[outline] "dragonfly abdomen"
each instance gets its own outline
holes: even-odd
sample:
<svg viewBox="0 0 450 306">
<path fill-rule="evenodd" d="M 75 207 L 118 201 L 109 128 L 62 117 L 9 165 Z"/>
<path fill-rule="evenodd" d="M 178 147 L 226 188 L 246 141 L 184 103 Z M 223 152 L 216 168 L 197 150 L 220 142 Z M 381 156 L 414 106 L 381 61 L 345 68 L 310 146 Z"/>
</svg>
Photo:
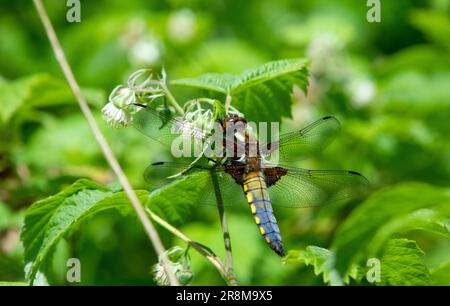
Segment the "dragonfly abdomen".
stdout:
<svg viewBox="0 0 450 306">
<path fill-rule="evenodd" d="M 251 209 L 255 222 L 257 225 L 261 234 L 272 249 L 280 256 L 285 256 L 285 253 L 280 232 L 272 207 L 263 173 L 257 171 L 244 174 L 243 186 L 244 192 Z"/>
</svg>

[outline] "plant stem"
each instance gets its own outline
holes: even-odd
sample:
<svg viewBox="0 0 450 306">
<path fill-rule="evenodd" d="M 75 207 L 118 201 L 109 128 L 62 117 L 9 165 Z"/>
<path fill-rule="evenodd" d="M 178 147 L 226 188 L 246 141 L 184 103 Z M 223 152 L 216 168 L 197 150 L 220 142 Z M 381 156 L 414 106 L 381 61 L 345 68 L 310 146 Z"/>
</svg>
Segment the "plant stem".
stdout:
<svg viewBox="0 0 450 306">
<path fill-rule="evenodd" d="M 230 94 L 227 94 L 225 104 L 225 111 L 228 112 L 228 110 L 231 104 L 232 98 Z"/>
<path fill-rule="evenodd" d="M 231 242 L 226 215 L 224 208 L 222 195 L 221 194 L 216 172 L 210 171 L 212 181 L 217 202 L 218 209 L 222 231 L 225 249 L 226 257 L 225 264 L 227 275 L 229 285 L 237 286 L 237 281 L 235 277 L 234 270 L 233 258 L 232 253 Z"/>
<path fill-rule="evenodd" d="M 224 280 L 228 282 L 229 281 L 227 272 L 224 264 L 215 254 L 208 252 L 197 243 L 188 237 L 183 233 L 164 220 L 154 213 L 146 206 L 145 210 L 154 221 L 166 229 L 173 234 L 193 247 L 197 251 L 212 263 L 217 269 L 220 273 Z"/>
<path fill-rule="evenodd" d="M 139 218 L 157 254 L 162 260 L 164 269 L 166 269 L 171 285 L 180 285 L 174 274 L 164 255 L 165 249 L 154 226 L 147 217 L 143 208 L 116 158 L 104 136 L 101 132 L 87 103 L 81 92 L 80 88 L 75 78 L 49 18 L 41 1 L 42 0 L 33 0 L 34 4 L 45 29 L 47 35 L 58 62 L 85 117 L 105 157 L 111 168 L 116 175 L 119 181 L 127 195 Z"/>
<path fill-rule="evenodd" d="M 161 82 L 161 87 L 169 101 L 181 115 L 184 115 L 184 109 L 180 106 L 171 92 L 164 81 Z"/>
</svg>

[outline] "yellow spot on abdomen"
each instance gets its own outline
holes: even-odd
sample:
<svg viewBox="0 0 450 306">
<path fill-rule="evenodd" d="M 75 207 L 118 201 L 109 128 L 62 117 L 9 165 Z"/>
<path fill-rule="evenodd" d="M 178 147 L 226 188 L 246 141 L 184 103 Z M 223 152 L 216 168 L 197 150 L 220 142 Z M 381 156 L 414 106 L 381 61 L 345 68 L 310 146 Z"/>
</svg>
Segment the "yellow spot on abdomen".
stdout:
<svg viewBox="0 0 450 306">
<path fill-rule="evenodd" d="M 256 206 L 254 204 L 250 204 L 250 206 L 252 214 L 255 214 L 256 212 Z"/>
<path fill-rule="evenodd" d="M 261 235 L 264 235 L 265 233 L 265 231 L 263 227 L 261 225 L 259 228 Z"/>
<path fill-rule="evenodd" d="M 248 185 L 246 184 L 244 184 L 243 187 L 244 192 L 247 192 L 248 190 Z"/>
<path fill-rule="evenodd" d="M 248 192 L 246 195 L 248 203 L 252 203 L 253 201 L 253 197 L 251 193 L 252 192 Z"/>
<path fill-rule="evenodd" d="M 265 239 L 267 243 L 270 243 L 271 242 L 269 237 L 267 236 L 265 236 Z"/>
<path fill-rule="evenodd" d="M 258 216 L 256 216 L 254 217 L 256 224 L 260 225 L 258 224 L 260 224 L 260 220 Z"/>
</svg>

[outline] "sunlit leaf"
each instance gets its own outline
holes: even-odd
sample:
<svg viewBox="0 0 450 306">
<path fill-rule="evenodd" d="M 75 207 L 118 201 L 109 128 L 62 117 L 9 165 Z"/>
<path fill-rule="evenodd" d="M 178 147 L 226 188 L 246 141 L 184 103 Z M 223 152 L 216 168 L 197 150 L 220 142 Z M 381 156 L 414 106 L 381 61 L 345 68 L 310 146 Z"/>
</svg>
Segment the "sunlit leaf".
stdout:
<svg viewBox="0 0 450 306">
<path fill-rule="evenodd" d="M 341 277 L 334 267 L 334 256 L 333 252 L 327 249 L 315 246 L 309 246 L 304 250 L 293 250 L 289 251 L 285 259 L 284 258 L 285 263 L 301 263 L 314 268 L 315 275 L 322 275 L 324 282 L 331 285 L 343 285 L 344 283 Z"/>
<path fill-rule="evenodd" d="M 110 190 L 100 185 L 85 179 L 81 179 L 59 193 L 55 195 L 37 202 L 30 207 L 27 211 L 22 229 L 21 236 L 25 251 L 26 272 L 28 280 L 33 284 L 38 273 L 43 273 L 40 269 L 44 262 L 49 260 L 57 244 L 67 233 L 72 232 L 77 228 L 79 224 L 87 218 L 101 211 L 114 208 L 123 213 L 128 213 L 132 209 L 126 196 L 121 192 L 113 194 Z M 135 191 L 142 202 L 146 200 L 149 192 L 143 191 Z"/>
<path fill-rule="evenodd" d="M 177 85 L 193 87 L 230 95 L 232 99 L 232 105 L 236 107 L 245 114 L 247 119 L 271 122 L 272 121 L 280 121 L 282 117 L 291 117 L 291 95 L 294 84 L 298 86 L 306 92 L 308 83 L 308 61 L 305 59 L 287 59 L 285 60 L 273 61 L 257 67 L 249 69 L 238 75 L 211 73 L 200 76 L 196 78 L 181 79 L 172 81 L 171 85 Z"/>
<path fill-rule="evenodd" d="M 195 78 L 191 78 L 175 80 L 170 82 L 173 85 L 177 85 L 188 86 L 197 88 L 202 89 L 214 91 L 226 94 L 226 93 L 230 92 L 232 84 L 235 79 L 235 76 L 230 74 L 208 73 Z"/>
<path fill-rule="evenodd" d="M 430 274 L 423 259 L 423 251 L 419 249 L 415 241 L 404 239 L 392 239 L 387 242 L 380 259 L 381 265 L 381 282 L 376 283 L 382 285 L 428 285 L 430 281 Z"/>
</svg>

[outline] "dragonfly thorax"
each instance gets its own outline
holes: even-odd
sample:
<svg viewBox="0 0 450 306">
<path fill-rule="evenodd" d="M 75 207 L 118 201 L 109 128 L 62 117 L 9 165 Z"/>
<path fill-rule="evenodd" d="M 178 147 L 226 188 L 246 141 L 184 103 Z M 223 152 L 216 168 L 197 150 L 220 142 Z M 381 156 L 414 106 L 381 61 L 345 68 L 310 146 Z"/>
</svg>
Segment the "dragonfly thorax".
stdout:
<svg viewBox="0 0 450 306">
<path fill-rule="evenodd" d="M 230 157 L 241 162 L 245 161 L 248 158 L 260 158 L 259 142 L 247 124 L 247 121 L 243 118 L 236 115 L 226 116 L 223 126 L 223 145 L 226 151 L 226 156 Z"/>
<path fill-rule="evenodd" d="M 261 169 L 261 159 L 256 157 L 248 157 L 244 163 L 245 163 L 246 167 L 246 173 L 260 171 Z"/>
</svg>

